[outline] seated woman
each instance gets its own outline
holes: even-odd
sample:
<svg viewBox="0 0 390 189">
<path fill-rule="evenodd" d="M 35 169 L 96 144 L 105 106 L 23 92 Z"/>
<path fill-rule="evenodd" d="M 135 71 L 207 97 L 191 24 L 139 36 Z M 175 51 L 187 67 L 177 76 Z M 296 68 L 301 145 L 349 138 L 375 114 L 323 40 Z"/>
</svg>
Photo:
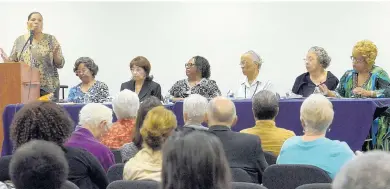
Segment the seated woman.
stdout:
<svg viewBox="0 0 390 189">
<path fill-rule="evenodd" d="M 208 132 L 194 131 L 187 135 L 181 136 L 185 133 L 176 133 L 168 139 L 163 148 L 162 182 L 162 189 L 201 189 L 231 189 L 231 179 L 230 169 L 221 141 L 214 135 Z"/>
<path fill-rule="evenodd" d="M 137 152 L 141 149 L 143 145 L 143 141 L 142 136 L 140 132 L 141 129 L 145 118 L 148 112 L 155 107 L 159 106 L 163 106 L 162 105 L 161 101 L 157 98 L 153 96 L 147 97 L 140 106 L 138 110 L 136 118 L 135 127 L 129 140 L 133 142 L 124 144 L 120 149 L 123 162 L 127 162 L 129 159 L 134 157 Z"/>
<path fill-rule="evenodd" d="M 137 112 L 138 111 L 140 102 L 139 101 L 138 95 L 133 92 L 129 90 L 125 89 L 118 94 L 113 100 L 112 104 L 114 112 L 117 118 L 118 119 L 100 139 L 101 143 L 105 145 L 111 149 L 118 149 L 123 146 L 123 145 L 132 141 L 132 133 L 133 135 L 136 120 Z"/>
<path fill-rule="evenodd" d="M 321 94 L 313 94 L 306 98 L 302 104 L 300 112 L 300 118 L 304 132 L 304 136 L 295 136 L 286 140 L 281 149 L 279 156 L 277 160 L 277 164 L 304 164 L 316 166 L 327 172 L 332 179 L 339 171 L 341 167 L 355 156 L 353 152 L 346 143 L 335 140 L 331 140 L 325 137 L 325 135 L 333 119 L 334 113 L 332 104 L 326 97 Z"/>
<path fill-rule="evenodd" d="M 375 65 L 375 61 L 377 54 L 377 48 L 375 44 L 367 39 L 356 43 L 353 49 L 351 58 L 353 69 L 346 71 L 340 80 L 340 84 L 335 91 L 330 90 L 326 85 L 320 85 L 320 89 L 328 96 L 334 97 L 353 98 L 390 98 L 390 79 L 386 71 L 380 67 Z M 387 111 L 374 121 L 371 134 L 372 139 L 367 147 L 369 149 L 380 149 L 389 151 L 390 144 L 390 140 L 389 136 L 385 137 L 388 132 L 388 127 L 390 123 L 390 117 L 387 109 Z"/>
<path fill-rule="evenodd" d="M 66 99 L 70 102 L 79 103 L 102 103 L 106 101 L 109 95 L 109 91 L 108 87 L 105 83 L 95 80 L 95 76 L 97 75 L 99 69 L 92 59 L 88 57 L 82 57 L 77 59 L 74 66 L 73 70 L 82 82 L 79 84 L 71 88 L 69 92 L 68 99 Z"/>
<path fill-rule="evenodd" d="M 330 65 L 331 59 L 328 55 L 324 48 L 315 46 L 310 48 L 306 56 L 305 61 L 306 68 L 308 72 L 302 74 L 296 78 L 292 91 L 293 93 L 307 97 L 314 93 L 316 86 L 319 90 L 319 85 L 323 84 L 327 86 L 331 90 L 335 90 L 339 82 L 339 80 L 329 71 L 324 70 Z"/>
<path fill-rule="evenodd" d="M 121 84 L 121 86 L 120 90 L 128 89 L 134 92 L 138 95 L 139 99 L 142 103 L 146 98 L 150 96 L 154 96 L 161 100 L 163 100 L 161 93 L 161 86 L 157 83 L 153 81 L 153 77 L 149 75 L 149 74 L 151 70 L 151 66 L 150 62 L 146 58 L 142 56 L 138 56 L 133 59 L 130 63 L 130 68 L 132 75 L 132 79 L 129 81 Z"/>
<path fill-rule="evenodd" d="M 69 165 L 69 169 L 68 180 L 74 183 L 80 188 L 87 189 L 105 189 L 109 183 L 105 171 L 96 158 L 90 153 L 84 150 L 70 147 L 66 147 L 63 145 L 69 137 L 74 129 L 74 123 L 65 109 L 53 102 L 41 102 L 39 101 L 24 105 L 24 107 L 16 113 L 11 128 L 11 138 L 16 149 L 28 142 L 35 139 L 53 142 L 62 148 Z"/>
<path fill-rule="evenodd" d="M 158 106 L 149 111 L 146 117 L 141 130 L 141 134 L 144 140 L 143 147 L 137 154 L 126 163 L 123 172 L 123 180 L 154 180 L 160 182 L 161 180 L 162 156 L 161 149 L 163 144 L 177 126 L 176 116 L 174 115 L 172 111 L 166 109 L 162 106 Z"/>
<path fill-rule="evenodd" d="M 108 125 L 112 123 L 113 115 L 112 110 L 106 106 L 102 104 L 96 103 L 89 103 L 84 106 L 80 111 L 79 116 L 79 125 L 69 138 L 65 144 L 65 146 L 79 148 L 83 149 L 89 152 L 95 156 L 106 171 L 113 165 L 115 164 L 115 159 L 113 154 L 109 148 L 99 142 L 99 138 L 108 130 Z"/>
<path fill-rule="evenodd" d="M 169 91 L 173 101 L 182 100 L 187 97 L 191 94 L 199 94 L 207 98 L 213 98 L 222 95 L 215 81 L 210 79 L 210 65 L 207 59 L 200 56 L 196 56 L 192 58 L 185 64 L 187 79 L 180 80 L 175 83 Z"/>
</svg>

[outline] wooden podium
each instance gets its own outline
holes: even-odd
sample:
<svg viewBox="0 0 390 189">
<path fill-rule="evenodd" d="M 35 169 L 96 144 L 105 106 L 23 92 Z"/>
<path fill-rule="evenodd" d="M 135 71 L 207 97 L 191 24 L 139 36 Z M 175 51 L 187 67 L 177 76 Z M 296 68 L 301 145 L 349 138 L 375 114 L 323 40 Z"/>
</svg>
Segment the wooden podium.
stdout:
<svg viewBox="0 0 390 189">
<path fill-rule="evenodd" d="M 35 68 L 32 68 L 28 65 L 24 63 L 20 62 L 12 62 L 8 63 L 1 63 L 0 66 L 0 129 L 0 151 L 1 151 L 4 138 L 3 127 L 3 113 L 5 106 L 10 104 L 27 103 L 31 101 L 37 100 L 40 96 L 40 77 L 39 70 Z"/>
</svg>

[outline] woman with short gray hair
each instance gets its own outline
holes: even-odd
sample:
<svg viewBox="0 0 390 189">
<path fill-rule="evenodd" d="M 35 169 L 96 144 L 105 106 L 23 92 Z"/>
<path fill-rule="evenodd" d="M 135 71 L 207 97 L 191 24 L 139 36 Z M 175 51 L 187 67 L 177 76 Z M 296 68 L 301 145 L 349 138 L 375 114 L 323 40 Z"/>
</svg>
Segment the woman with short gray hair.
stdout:
<svg viewBox="0 0 390 189">
<path fill-rule="evenodd" d="M 301 164 L 312 165 L 320 168 L 327 172 L 332 179 L 339 171 L 341 167 L 355 156 L 353 152 L 349 147 L 347 143 L 336 140 L 331 140 L 325 137 L 325 135 L 329 128 L 333 120 L 334 114 L 332 103 L 327 98 L 321 94 L 311 94 L 302 104 L 300 112 L 300 118 L 303 129 L 304 136 L 295 136 L 286 140 L 281 149 L 280 154 L 277 160 L 277 164 Z"/>
<path fill-rule="evenodd" d="M 95 76 L 97 75 L 99 69 L 97 63 L 96 65 L 91 58 L 87 57 L 81 57 L 76 60 L 73 70 L 76 75 L 81 79 L 81 83 L 71 88 L 69 92 L 68 99 L 66 99 L 70 102 L 79 103 L 102 103 L 106 101 L 109 95 L 109 91 L 108 86 L 104 83 L 100 81 L 95 80 Z"/>
<path fill-rule="evenodd" d="M 330 71 L 326 71 L 326 69 L 330 65 L 331 59 L 328 55 L 324 48 L 316 46 L 310 48 L 307 54 L 305 59 L 304 59 L 307 72 L 302 74 L 296 78 L 292 91 L 293 93 L 307 97 L 312 94 L 321 92 L 319 86 L 322 85 L 326 85 L 330 90 L 335 90 L 339 82 L 338 78 L 331 73 Z"/>
</svg>

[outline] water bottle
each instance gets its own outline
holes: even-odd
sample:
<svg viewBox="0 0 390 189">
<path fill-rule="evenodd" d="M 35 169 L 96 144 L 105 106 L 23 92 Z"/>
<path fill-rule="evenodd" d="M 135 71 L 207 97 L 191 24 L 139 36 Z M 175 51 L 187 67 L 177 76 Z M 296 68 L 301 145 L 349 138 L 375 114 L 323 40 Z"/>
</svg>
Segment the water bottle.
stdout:
<svg viewBox="0 0 390 189">
<path fill-rule="evenodd" d="M 232 99 L 234 99 L 234 94 L 232 90 L 229 90 L 227 94 L 227 98 Z"/>
<path fill-rule="evenodd" d="M 85 92 L 84 99 L 84 104 L 86 104 L 90 103 L 90 95 L 88 91 L 86 94 Z"/>
</svg>

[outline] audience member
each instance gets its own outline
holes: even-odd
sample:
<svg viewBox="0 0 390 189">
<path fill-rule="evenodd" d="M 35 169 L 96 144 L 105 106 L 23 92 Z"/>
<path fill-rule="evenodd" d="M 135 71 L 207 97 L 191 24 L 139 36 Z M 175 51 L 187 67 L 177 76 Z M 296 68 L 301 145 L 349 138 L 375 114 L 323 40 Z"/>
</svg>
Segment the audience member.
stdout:
<svg viewBox="0 0 390 189">
<path fill-rule="evenodd" d="M 113 154 L 109 148 L 99 142 L 98 139 L 108 130 L 108 126 L 112 121 L 112 110 L 106 106 L 101 104 L 95 103 L 91 103 L 84 106 L 81 110 L 79 116 L 79 125 L 65 144 L 67 146 L 81 148 L 89 152 L 95 156 L 99 161 L 105 170 L 107 171 L 111 166 L 115 164 L 115 159 Z"/>
<path fill-rule="evenodd" d="M 25 104 L 23 108 L 16 113 L 11 128 L 11 138 L 16 149 L 28 142 L 35 139 L 49 141 L 53 142 L 62 147 L 69 165 L 69 171 L 68 180 L 76 184 L 79 188 L 86 189 L 106 189 L 108 182 L 106 174 L 99 162 L 92 154 L 84 150 L 70 147 L 64 147 L 63 144 L 71 134 L 74 127 L 74 124 L 66 110 L 59 105 L 53 102 L 46 102 L 39 101 L 28 104 Z"/>
<path fill-rule="evenodd" d="M 269 151 L 278 156 L 282 145 L 283 145 L 284 141 L 293 136 L 295 136 L 294 132 L 284 129 L 276 127 L 275 121 L 274 121 L 279 111 L 279 106 L 278 97 L 272 92 L 267 90 L 263 90 L 254 95 L 252 102 L 252 108 L 256 124 L 254 127 L 246 129 L 239 131 L 242 133 L 246 133 L 255 135 L 259 136 L 262 142 L 262 146 L 264 151 Z"/>
<path fill-rule="evenodd" d="M 144 120 L 148 112 L 153 108 L 158 106 L 162 106 L 162 103 L 157 97 L 151 96 L 145 99 L 140 105 L 139 110 L 138 110 L 136 119 L 135 128 L 131 137 L 132 141 L 131 143 L 127 143 L 123 145 L 120 149 L 122 158 L 122 161 L 125 162 L 129 160 L 130 158 L 134 157 L 137 152 L 142 148 L 143 140 L 140 131 L 141 128 Z"/>
<path fill-rule="evenodd" d="M 183 106 L 183 117 L 185 124 L 182 128 L 183 132 L 190 132 L 194 130 L 202 130 L 204 131 L 209 129 L 201 124 L 207 120 L 206 110 L 207 111 L 208 100 L 204 97 L 198 94 L 191 94 L 190 96 L 184 99 Z"/>
<path fill-rule="evenodd" d="M 216 97 L 209 102 L 207 114 L 209 126 L 209 131 L 216 135 L 221 140 L 229 163 L 231 168 L 240 168 L 246 171 L 251 177 L 254 183 L 262 183 L 262 174 L 268 165 L 265 159 L 261 144 L 259 137 L 252 135 L 243 133 L 239 133 L 231 131 L 231 127 L 237 122 L 236 109 L 234 103 L 230 100 L 224 97 Z"/>
<path fill-rule="evenodd" d="M 183 136 L 185 132 L 179 132 L 169 138 L 163 148 L 162 182 L 162 189 L 212 189 L 230 189 L 231 176 L 229 167 L 222 144 L 218 138 L 209 133 L 195 131 Z"/>
<path fill-rule="evenodd" d="M 24 144 L 17 149 L 10 163 L 10 167 L 9 174 L 14 185 L 18 189 L 60 189 L 62 185 L 66 182 L 68 176 L 69 168 L 64 152 L 59 146 L 54 143 L 41 140 L 33 140 L 25 144 Z"/>
<path fill-rule="evenodd" d="M 316 166 L 326 171 L 332 179 L 338 173 L 341 167 L 355 156 L 353 152 L 346 143 L 335 140 L 331 140 L 325 137 L 325 135 L 333 119 L 334 113 L 332 103 L 324 96 L 320 94 L 311 94 L 302 104 L 300 114 L 300 118 L 304 132 L 304 136 L 295 136 L 287 139 L 283 145 L 279 156 L 277 160 L 277 164 L 306 164 Z"/>
<path fill-rule="evenodd" d="M 120 92 L 113 100 L 112 104 L 114 112 L 118 120 L 118 121 L 114 123 L 111 127 L 100 139 L 101 143 L 112 149 L 118 149 L 123 146 L 123 145 L 132 141 L 132 136 L 134 129 L 137 112 L 139 108 L 139 99 L 137 94 L 129 90 L 125 89 Z"/>
<path fill-rule="evenodd" d="M 333 182 L 332 187 L 334 189 L 384 189 L 389 188 L 390 184 L 390 177 L 387 175 L 390 175 L 390 155 L 388 152 L 380 151 L 370 151 L 363 154 L 359 155 L 344 165 L 336 176 Z"/>
<path fill-rule="evenodd" d="M 175 129 L 177 125 L 176 117 L 172 111 L 166 109 L 162 106 L 154 108 L 148 112 L 140 132 L 144 141 L 142 149 L 132 158 L 125 164 L 123 175 L 124 180 L 150 180 L 161 181 L 162 156 L 161 151 L 162 145 L 165 141 Z"/>
</svg>

